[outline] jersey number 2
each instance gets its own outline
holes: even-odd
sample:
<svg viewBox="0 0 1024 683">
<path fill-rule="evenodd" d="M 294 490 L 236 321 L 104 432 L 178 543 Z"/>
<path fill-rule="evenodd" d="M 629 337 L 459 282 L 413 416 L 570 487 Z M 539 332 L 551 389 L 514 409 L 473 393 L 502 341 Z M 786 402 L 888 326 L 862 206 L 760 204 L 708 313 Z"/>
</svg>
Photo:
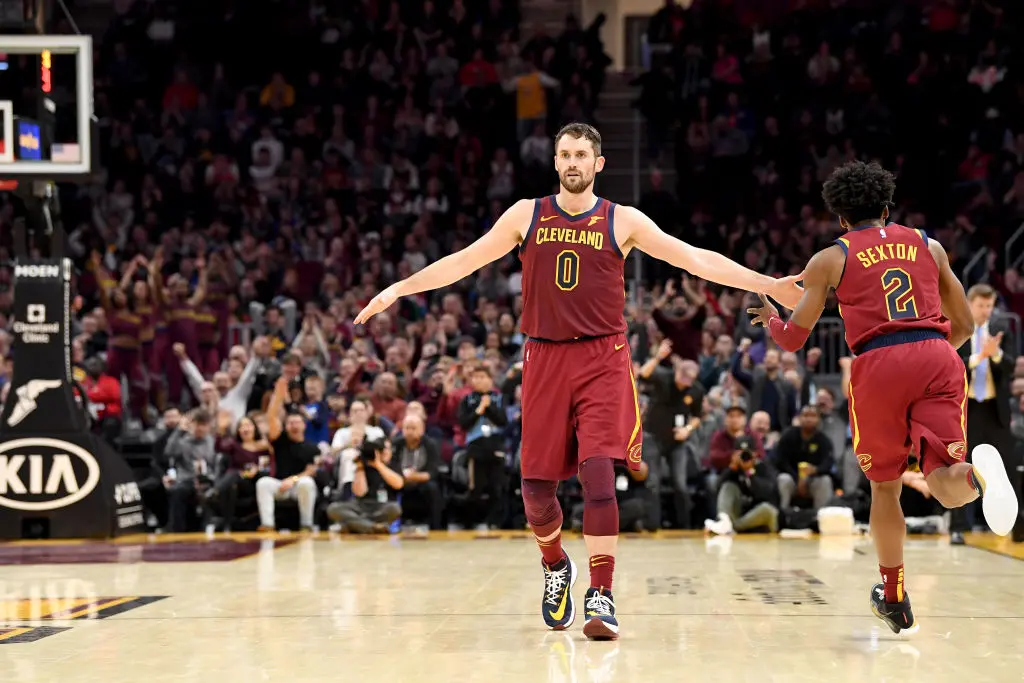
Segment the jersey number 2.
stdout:
<svg viewBox="0 0 1024 683">
<path fill-rule="evenodd" d="M 912 280 L 908 273 L 898 268 L 892 268 L 885 271 L 881 277 L 881 281 L 885 295 L 888 314 L 890 320 L 898 320 L 918 317 L 915 300 L 912 291 Z"/>
<path fill-rule="evenodd" d="M 557 255 L 556 262 L 556 285 L 563 291 L 572 291 L 578 285 L 579 277 L 579 264 L 580 260 L 578 254 L 572 250 L 564 250 Z"/>
</svg>

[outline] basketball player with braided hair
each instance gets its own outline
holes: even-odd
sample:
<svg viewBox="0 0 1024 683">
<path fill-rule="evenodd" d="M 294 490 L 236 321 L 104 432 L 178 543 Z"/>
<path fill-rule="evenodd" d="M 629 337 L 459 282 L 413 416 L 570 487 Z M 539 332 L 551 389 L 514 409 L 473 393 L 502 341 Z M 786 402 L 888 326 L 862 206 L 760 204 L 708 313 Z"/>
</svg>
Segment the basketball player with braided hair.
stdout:
<svg viewBox="0 0 1024 683">
<path fill-rule="evenodd" d="M 906 527 L 900 503 L 902 480 L 911 450 L 917 454 L 931 494 L 947 508 L 957 508 L 981 496 L 986 520 L 996 534 L 1008 535 L 1018 514 L 1017 501 L 998 451 L 989 444 L 978 445 L 972 452 L 973 465 L 966 462 L 966 375 L 957 348 L 969 339 L 975 326 L 963 288 L 951 270 L 945 250 L 922 230 L 887 222 L 896 184 L 892 175 L 876 163 L 850 162 L 836 169 L 824 185 L 823 198 L 847 233 L 808 261 L 804 276 L 804 294 L 787 323 L 762 294 L 762 307 L 748 309 L 755 324 L 763 325 L 783 350 L 798 351 L 822 313 L 830 290 L 835 290 L 844 322 L 847 343 L 855 355 L 851 372 L 849 407 L 854 452 L 872 487 L 871 528 L 882 579 L 871 591 L 871 608 L 895 633 L 916 631 L 917 626 L 904 585 L 903 549 Z"/>
</svg>

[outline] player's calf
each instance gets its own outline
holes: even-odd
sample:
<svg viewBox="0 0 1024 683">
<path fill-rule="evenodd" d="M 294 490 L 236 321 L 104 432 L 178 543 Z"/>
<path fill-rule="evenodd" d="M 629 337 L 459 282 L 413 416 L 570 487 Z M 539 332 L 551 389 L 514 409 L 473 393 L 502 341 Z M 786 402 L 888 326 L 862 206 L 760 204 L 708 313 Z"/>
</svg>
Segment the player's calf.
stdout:
<svg viewBox="0 0 1024 683">
<path fill-rule="evenodd" d="M 547 626 L 554 630 L 563 630 L 570 627 L 575 617 L 575 606 L 571 592 L 577 577 L 577 568 L 561 547 L 562 512 L 556 496 L 557 482 L 544 480 L 524 479 L 521 484 L 526 516 L 542 555 L 542 567 L 544 574 L 544 591 L 542 599 L 541 612 Z"/>
<path fill-rule="evenodd" d="M 1018 502 L 999 452 L 990 444 L 981 444 L 972 451 L 973 464 L 959 463 L 943 468 L 938 468 L 927 475 L 926 481 L 933 496 L 946 508 L 957 508 L 982 496 L 983 512 L 990 527 L 996 534 L 1003 535 L 1010 533 L 1018 515 Z"/>
<path fill-rule="evenodd" d="M 583 491 L 584 507 L 583 533 L 591 559 L 590 565 L 591 587 L 611 590 L 619 525 L 618 508 L 614 485 L 614 466 L 611 458 L 591 458 L 581 463 L 578 476 Z"/>
<path fill-rule="evenodd" d="M 611 458 L 590 458 L 581 463 L 578 477 L 583 490 L 584 506 L 583 533 L 590 557 L 590 571 L 591 585 L 585 597 L 586 621 L 583 634 L 592 639 L 617 639 L 618 627 L 611 590 L 614 571 L 619 523 L 618 508 L 614 484 L 614 466 Z"/>
</svg>

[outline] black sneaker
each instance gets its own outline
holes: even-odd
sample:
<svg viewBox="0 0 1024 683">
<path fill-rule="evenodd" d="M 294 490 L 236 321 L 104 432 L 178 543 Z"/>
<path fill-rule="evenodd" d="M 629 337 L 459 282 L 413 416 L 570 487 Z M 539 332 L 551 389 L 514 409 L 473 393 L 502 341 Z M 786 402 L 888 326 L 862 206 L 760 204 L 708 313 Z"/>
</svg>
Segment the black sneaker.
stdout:
<svg viewBox="0 0 1024 683">
<path fill-rule="evenodd" d="M 594 640 L 616 640 L 619 636 L 619 627 L 615 614 L 615 607 L 611 591 L 590 587 L 585 595 L 585 611 L 586 621 L 584 627 L 584 636 Z"/>
<path fill-rule="evenodd" d="M 871 607 L 874 614 L 889 626 L 893 633 L 898 634 L 903 633 L 909 635 L 917 632 L 919 626 L 916 621 L 912 611 L 909 595 L 905 593 L 901 603 L 889 603 L 885 601 L 884 586 L 881 582 L 873 586 L 871 593 Z"/>
<path fill-rule="evenodd" d="M 563 559 L 554 565 L 549 566 L 542 561 L 542 566 L 544 573 L 544 594 L 542 602 L 542 615 L 548 628 L 555 630 L 564 630 L 570 627 L 575 617 L 575 607 L 571 592 L 572 587 L 577 578 L 577 567 L 568 556 L 563 554 Z"/>
</svg>

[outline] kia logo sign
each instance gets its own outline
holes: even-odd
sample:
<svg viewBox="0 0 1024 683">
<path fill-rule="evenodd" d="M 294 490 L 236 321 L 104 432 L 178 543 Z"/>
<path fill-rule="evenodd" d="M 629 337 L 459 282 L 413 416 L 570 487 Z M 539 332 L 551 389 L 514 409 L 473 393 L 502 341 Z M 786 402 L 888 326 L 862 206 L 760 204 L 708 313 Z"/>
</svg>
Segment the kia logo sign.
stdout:
<svg viewBox="0 0 1024 683">
<path fill-rule="evenodd" d="M 100 479 L 100 467 L 94 456 L 80 446 L 56 439 L 44 438 L 26 438 L 0 443 L 0 506 L 23 511 L 45 511 L 67 507 L 85 498 L 95 489 Z"/>
</svg>

